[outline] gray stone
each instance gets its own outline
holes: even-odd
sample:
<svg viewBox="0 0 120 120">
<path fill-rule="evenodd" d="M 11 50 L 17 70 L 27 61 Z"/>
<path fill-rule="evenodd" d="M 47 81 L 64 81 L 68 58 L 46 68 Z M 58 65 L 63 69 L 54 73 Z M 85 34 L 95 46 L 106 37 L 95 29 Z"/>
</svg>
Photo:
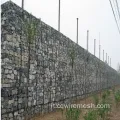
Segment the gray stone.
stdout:
<svg viewBox="0 0 120 120">
<path fill-rule="evenodd" d="M 5 73 L 8 73 L 8 69 L 7 70 L 6 68 Z"/>
<path fill-rule="evenodd" d="M 20 98 L 19 97 L 18 103 L 22 103 L 22 99 Z"/>
<path fill-rule="evenodd" d="M 14 118 L 10 118 L 10 120 L 14 120 Z"/>
<path fill-rule="evenodd" d="M 43 93 L 40 93 L 40 96 L 43 96 Z"/>
<path fill-rule="evenodd" d="M 31 102 L 28 102 L 28 106 L 30 107 L 31 106 Z"/>
<path fill-rule="evenodd" d="M 36 100 L 34 100 L 33 105 L 36 105 Z"/>
<path fill-rule="evenodd" d="M 15 69 L 14 71 L 14 75 L 17 75 L 17 71 Z"/>
<path fill-rule="evenodd" d="M 14 100 L 9 100 L 8 102 L 9 104 L 13 104 L 14 102 Z"/>
<path fill-rule="evenodd" d="M 1 86 L 6 88 L 12 86 L 9 84 L 1 84 L 3 85 Z"/>
<path fill-rule="evenodd" d="M 17 94 L 17 89 L 13 90 L 12 91 L 12 95 Z"/>
<path fill-rule="evenodd" d="M 14 74 L 11 74 L 11 79 L 14 79 Z"/>
<path fill-rule="evenodd" d="M 14 116 L 17 116 L 18 114 L 18 112 L 14 112 Z"/>
<path fill-rule="evenodd" d="M 12 73 L 12 70 L 9 70 L 9 73 Z"/>
<path fill-rule="evenodd" d="M 6 37 L 8 41 L 12 41 L 12 35 L 7 35 Z"/>
<path fill-rule="evenodd" d="M 10 29 L 15 30 L 15 27 L 13 27 Z"/>
<path fill-rule="evenodd" d="M 27 83 L 27 78 L 24 78 L 24 83 Z"/>
<path fill-rule="evenodd" d="M 32 80 L 35 79 L 35 75 L 30 75 L 30 79 Z"/>
<path fill-rule="evenodd" d="M 10 118 L 14 116 L 13 115 L 11 112 L 9 115 Z"/>
<path fill-rule="evenodd" d="M 8 76 L 6 77 L 10 79 L 12 77 L 10 75 L 6 75 Z"/>
</svg>

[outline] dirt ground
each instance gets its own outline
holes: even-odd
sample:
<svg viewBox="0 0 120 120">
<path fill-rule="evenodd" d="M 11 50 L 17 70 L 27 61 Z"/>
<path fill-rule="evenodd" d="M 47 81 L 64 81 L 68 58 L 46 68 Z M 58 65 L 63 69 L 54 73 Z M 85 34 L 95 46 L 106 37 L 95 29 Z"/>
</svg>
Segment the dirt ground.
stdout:
<svg viewBox="0 0 120 120">
<path fill-rule="evenodd" d="M 62 115 L 62 113 L 59 109 L 55 112 L 52 112 L 47 114 L 41 115 L 30 119 L 33 120 L 65 120 L 65 117 L 63 113 Z M 112 103 L 111 108 L 112 108 L 111 112 L 108 113 L 108 115 L 107 119 L 104 120 L 120 120 L 120 110 L 119 106 L 117 109 L 116 106 L 114 98 L 113 92 L 114 91 L 110 90 L 111 93 L 109 98 Z M 73 103 L 77 104 L 88 104 L 93 103 L 93 98 L 94 97 L 90 96 L 84 99 L 78 100 Z M 84 120 L 83 115 L 84 117 L 85 113 L 90 109 L 82 109 L 82 112 L 81 112 L 79 120 Z M 101 98 L 101 96 L 102 92 L 100 93 L 98 93 L 99 98 Z M 118 86 L 115 88 L 116 90 L 120 89 L 120 86 Z"/>
</svg>

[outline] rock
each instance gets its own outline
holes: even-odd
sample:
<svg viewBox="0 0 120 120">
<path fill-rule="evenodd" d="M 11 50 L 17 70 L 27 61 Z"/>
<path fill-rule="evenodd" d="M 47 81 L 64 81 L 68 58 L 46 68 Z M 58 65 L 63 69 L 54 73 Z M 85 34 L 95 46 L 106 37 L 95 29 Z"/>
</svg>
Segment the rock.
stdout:
<svg viewBox="0 0 120 120">
<path fill-rule="evenodd" d="M 19 47 L 19 42 L 14 43 L 15 46 L 18 47 Z"/>
<path fill-rule="evenodd" d="M 48 99 L 44 99 L 44 104 L 48 103 Z"/>
<path fill-rule="evenodd" d="M 1 114 L 6 113 L 6 108 L 5 110 L 2 106 L 1 109 L 2 107 L 1 111 L 3 113 Z"/>
<path fill-rule="evenodd" d="M 31 106 L 31 102 L 28 102 L 28 106 L 30 107 Z"/>
<path fill-rule="evenodd" d="M 5 69 L 5 74 L 8 73 L 8 69 Z"/>
<path fill-rule="evenodd" d="M 12 85 L 8 84 L 2 84 L 2 87 L 10 87 Z"/>
<path fill-rule="evenodd" d="M 4 58 L 4 62 L 7 63 L 9 63 L 10 60 L 8 58 Z"/>
<path fill-rule="evenodd" d="M 43 93 L 40 93 L 40 96 L 43 96 Z"/>
<path fill-rule="evenodd" d="M 12 26 L 11 30 L 12 28 L 13 32 L 15 29 L 16 28 Z"/>
<path fill-rule="evenodd" d="M 9 73 L 12 73 L 12 70 L 9 70 Z"/>
<path fill-rule="evenodd" d="M 11 112 L 9 115 L 10 118 L 14 116 L 13 115 Z"/>
<path fill-rule="evenodd" d="M 30 79 L 32 80 L 35 79 L 35 75 L 30 75 Z"/>
<path fill-rule="evenodd" d="M 5 24 L 5 21 L 3 19 L 1 22 L 1 26 Z"/>
<path fill-rule="evenodd" d="M 27 83 L 27 78 L 24 78 L 24 83 Z"/>
<path fill-rule="evenodd" d="M 12 41 L 12 35 L 7 35 L 6 38 L 8 41 Z"/>
<path fill-rule="evenodd" d="M 18 112 L 14 112 L 14 116 L 17 116 L 18 114 Z"/>
<path fill-rule="evenodd" d="M 20 98 L 19 97 L 18 103 L 22 103 L 22 99 Z"/>
<path fill-rule="evenodd" d="M 20 35 L 17 35 L 17 41 L 21 42 L 20 41 Z"/>
<path fill-rule="evenodd" d="M 17 75 L 17 71 L 15 69 L 14 71 L 14 75 Z"/>
<path fill-rule="evenodd" d="M 17 89 L 13 90 L 12 91 L 12 95 L 13 95 L 17 94 Z"/>
<path fill-rule="evenodd" d="M 14 79 L 14 74 L 10 74 L 12 75 L 9 75 L 10 79 Z"/>
<path fill-rule="evenodd" d="M 36 105 L 36 100 L 34 100 L 33 105 Z"/>
<path fill-rule="evenodd" d="M 10 120 L 15 120 L 12 118 L 10 118 Z"/>
<path fill-rule="evenodd" d="M 5 68 L 8 68 L 6 69 L 11 70 L 12 68 L 12 66 L 7 66 L 6 64 Z"/>
<path fill-rule="evenodd" d="M 8 103 L 10 104 L 14 103 L 14 100 L 9 100 Z"/>
</svg>

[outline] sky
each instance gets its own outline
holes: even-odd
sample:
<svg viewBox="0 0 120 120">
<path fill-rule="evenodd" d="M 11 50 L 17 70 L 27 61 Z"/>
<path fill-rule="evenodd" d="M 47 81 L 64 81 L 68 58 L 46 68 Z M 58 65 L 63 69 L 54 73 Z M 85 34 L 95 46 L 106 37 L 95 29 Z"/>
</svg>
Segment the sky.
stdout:
<svg viewBox="0 0 120 120">
<path fill-rule="evenodd" d="M 86 49 L 87 30 L 89 30 L 89 52 L 93 54 L 94 54 L 94 39 L 96 39 L 96 56 L 99 57 L 99 41 L 100 39 L 101 49 L 101 60 L 103 60 L 103 50 L 104 48 L 105 54 L 107 53 L 111 59 L 111 65 L 114 69 L 118 69 L 117 68 L 118 63 L 120 63 L 120 35 L 117 28 L 114 17 L 112 11 L 109 1 L 110 0 L 61 0 L 61 23 L 60 28 L 62 29 L 59 31 L 68 37 L 73 41 L 76 42 L 76 32 L 77 22 L 76 18 L 79 18 L 79 36 L 78 40 L 79 40 L 78 44 L 84 48 Z M 24 0 L 24 9 L 31 13 L 38 18 L 41 18 L 41 20 L 56 29 L 58 29 L 58 6 L 59 0 Z M 11 0 L 15 3 L 20 6 L 21 6 L 21 1 L 23 0 Z M 115 6 L 115 0 L 111 0 L 116 14 L 118 16 L 116 11 Z M 7 1 L 9 0 L 1 0 L 1 4 Z M 119 27 L 120 25 L 120 20 L 117 16 L 118 23 L 119 21 Z M 120 1 L 118 0 L 119 4 L 119 9 L 120 7 Z"/>
</svg>

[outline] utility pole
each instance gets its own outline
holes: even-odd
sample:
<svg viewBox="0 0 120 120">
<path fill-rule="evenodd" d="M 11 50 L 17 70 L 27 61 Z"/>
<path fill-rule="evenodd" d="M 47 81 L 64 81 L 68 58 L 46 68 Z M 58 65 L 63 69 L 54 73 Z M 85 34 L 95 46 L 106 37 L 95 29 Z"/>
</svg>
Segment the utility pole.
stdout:
<svg viewBox="0 0 120 120">
<path fill-rule="evenodd" d="M 103 51 L 103 63 L 104 61 L 104 49 Z"/>
<path fill-rule="evenodd" d="M 100 32 L 99 34 L 99 60 L 100 58 L 101 50 L 100 39 Z"/>
<path fill-rule="evenodd" d="M 109 55 L 108 57 L 108 66 L 109 64 Z"/>
<path fill-rule="evenodd" d="M 96 47 L 96 39 L 94 39 L 94 55 L 95 57 Z"/>
<path fill-rule="evenodd" d="M 110 67 L 111 65 L 111 57 L 110 59 Z"/>
<path fill-rule="evenodd" d="M 106 54 L 106 64 L 107 62 L 107 52 Z"/>
<path fill-rule="evenodd" d="M 22 9 L 24 9 L 24 0 L 22 0 Z"/>
<path fill-rule="evenodd" d="M 87 52 L 88 50 L 89 44 L 88 46 L 89 42 L 89 30 L 87 30 Z"/>
<path fill-rule="evenodd" d="M 60 9 L 61 3 L 60 5 L 60 0 L 59 0 L 59 4 L 58 17 L 58 30 L 60 33 Z"/>
<path fill-rule="evenodd" d="M 77 17 L 77 45 L 78 43 L 78 21 L 79 19 Z"/>
<path fill-rule="evenodd" d="M 101 49 L 101 45 L 99 45 L 99 58 L 100 60 Z"/>
</svg>

